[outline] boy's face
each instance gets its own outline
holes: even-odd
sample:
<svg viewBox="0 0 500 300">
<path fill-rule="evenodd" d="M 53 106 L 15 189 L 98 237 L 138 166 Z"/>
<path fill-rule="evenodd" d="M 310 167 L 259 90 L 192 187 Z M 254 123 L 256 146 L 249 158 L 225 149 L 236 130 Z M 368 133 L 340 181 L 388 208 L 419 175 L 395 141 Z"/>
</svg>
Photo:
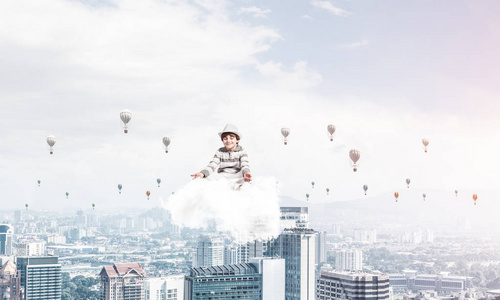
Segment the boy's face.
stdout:
<svg viewBox="0 0 500 300">
<path fill-rule="evenodd" d="M 226 134 L 222 139 L 222 141 L 226 149 L 226 150 L 231 151 L 235 150 L 238 141 L 236 135 L 234 134 Z"/>
</svg>

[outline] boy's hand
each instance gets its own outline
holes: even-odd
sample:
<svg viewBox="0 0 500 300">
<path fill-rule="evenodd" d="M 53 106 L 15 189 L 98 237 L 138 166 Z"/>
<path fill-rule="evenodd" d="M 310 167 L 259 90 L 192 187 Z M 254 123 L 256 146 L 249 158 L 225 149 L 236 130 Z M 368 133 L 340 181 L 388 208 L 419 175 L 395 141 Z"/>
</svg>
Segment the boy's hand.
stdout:
<svg viewBox="0 0 500 300">
<path fill-rule="evenodd" d="M 203 173 L 196 173 L 189 175 L 193 177 L 192 179 L 194 179 L 192 180 L 199 178 L 204 178 L 204 177 Z"/>
<path fill-rule="evenodd" d="M 252 179 L 252 175 L 248 172 L 244 174 L 244 181 L 246 182 L 250 182 Z"/>
</svg>

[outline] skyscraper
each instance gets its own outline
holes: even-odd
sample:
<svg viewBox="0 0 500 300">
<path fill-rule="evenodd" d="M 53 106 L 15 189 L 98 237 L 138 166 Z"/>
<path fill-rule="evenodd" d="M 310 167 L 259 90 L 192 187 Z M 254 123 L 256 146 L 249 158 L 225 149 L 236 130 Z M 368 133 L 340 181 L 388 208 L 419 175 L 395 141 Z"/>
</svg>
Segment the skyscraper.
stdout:
<svg viewBox="0 0 500 300">
<path fill-rule="evenodd" d="M 303 228 L 307 228 L 309 220 L 308 211 L 308 207 L 280 207 L 280 214 L 281 212 L 280 221 L 280 227 L 284 229 L 285 228 L 292 228 L 296 227 Z"/>
<path fill-rule="evenodd" d="M 340 249 L 335 251 L 335 270 L 354 271 L 362 271 L 362 261 L 363 257 L 362 255 L 362 251 L 357 249 Z"/>
<path fill-rule="evenodd" d="M 318 281 L 317 290 L 318 300 L 332 300 L 343 299 L 366 300 L 390 299 L 389 288 L 389 276 L 381 274 L 372 274 L 361 272 L 332 271 L 328 272 L 323 271 Z"/>
<path fill-rule="evenodd" d="M 112 266 L 107 266 L 103 267 L 99 275 L 101 277 L 100 296 L 100 300 L 145 300 L 144 280 L 146 275 L 141 265 L 137 263 L 119 263 Z"/>
<path fill-rule="evenodd" d="M 196 259 L 193 263 L 193 266 L 198 267 L 207 266 L 224 265 L 224 240 L 220 237 L 200 236 L 198 243 L 196 255 Z"/>
<path fill-rule="evenodd" d="M 1 224 L 0 227 L 0 255 L 12 255 L 12 239 L 14 232 L 13 228 L 11 225 L 5 224 Z"/>
<path fill-rule="evenodd" d="M 25 300 L 36 299 L 52 300 L 53 299 L 61 300 L 61 286 L 62 282 L 61 277 L 61 266 L 58 262 L 58 257 L 52 256 L 42 256 L 38 257 L 17 257 L 17 268 L 21 274 L 21 286 L 24 288 Z"/>
<path fill-rule="evenodd" d="M 266 254 L 271 257 L 278 256 L 285 259 L 285 300 L 315 300 L 315 273 L 316 239 L 317 234 L 313 229 L 305 228 L 291 228 L 283 231 L 278 238 L 269 242 L 267 248 Z"/>
</svg>

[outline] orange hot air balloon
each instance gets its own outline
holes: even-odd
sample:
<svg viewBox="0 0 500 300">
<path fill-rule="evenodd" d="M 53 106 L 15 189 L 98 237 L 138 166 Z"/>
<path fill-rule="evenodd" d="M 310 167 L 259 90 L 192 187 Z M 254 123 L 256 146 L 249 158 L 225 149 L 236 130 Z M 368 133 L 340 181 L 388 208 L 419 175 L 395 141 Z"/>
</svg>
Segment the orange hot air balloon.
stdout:
<svg viewBox="0 0 500 300">
<path fill-rule="evenodd" d="M 397 203 L 398 201 L 399 193 L 397 192 L 394 193 L 394 194 L 396 201 Z"/>
<path fill-rule="evenodd" d="M 477 194 L 473 194 L 474 205 L 476 205 L 477 198 L 478 198 Z"/>
<path fill-rule="evenodd" d="M 149 200 L 150 193 L 149 189 L 147 192 L 146 190 L 147 199 Z"/>
</svg>

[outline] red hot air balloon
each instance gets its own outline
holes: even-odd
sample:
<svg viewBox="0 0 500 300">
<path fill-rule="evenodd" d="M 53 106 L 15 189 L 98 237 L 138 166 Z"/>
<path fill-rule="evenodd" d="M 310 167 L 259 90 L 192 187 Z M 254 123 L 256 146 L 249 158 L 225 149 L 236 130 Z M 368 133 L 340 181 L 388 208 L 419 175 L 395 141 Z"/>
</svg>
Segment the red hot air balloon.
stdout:
<svg viewBox="0 0 500 300">
<path fill-rule="evenodd" d="M 150 193 L 149 189 L 147 192 L 146 190 L 147 199 L 149 200 Z"/>
<path fill-rule="evenodd" d="M 396 202 L 398 202 L 399 193 L 397 192 L 394 193 L 394 194 Z"/>
<path fill-rule="evenodd" d="M 477 194 L 473 194 L 474 205 L 476 205 L 477 198 L 478 198 Z"/>
</svg>

